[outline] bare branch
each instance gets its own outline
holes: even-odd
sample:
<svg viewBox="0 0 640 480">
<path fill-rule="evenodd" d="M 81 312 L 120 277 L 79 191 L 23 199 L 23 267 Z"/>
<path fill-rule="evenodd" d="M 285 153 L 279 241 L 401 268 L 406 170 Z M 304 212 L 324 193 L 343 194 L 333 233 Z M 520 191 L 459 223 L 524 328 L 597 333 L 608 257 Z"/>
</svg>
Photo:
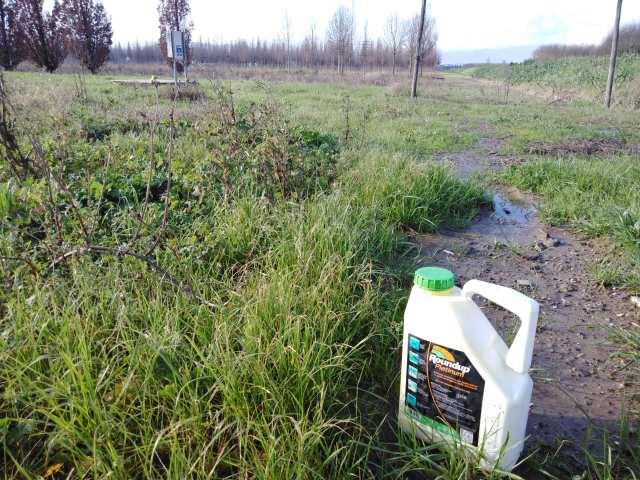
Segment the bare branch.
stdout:
<svg viewBox="0 0 640 480">
<path fill-rule="evenodd" d="M 191 286 L 185 284 L 172 275 L 166 270 L 158 265 L 156 261 L 146 256 L 135 253 L 121 248 L 92 245 L 85 245 L 68 251 L 58 257 L 51 262 L 47 270 L 48 273 L 52 273 L 56 268 L 59 265 L 74 257 L 88 253 L 109 254 L 119 258 L 127 256 L 143 261 L 154 271 L 160 274 L 162 279 L 179 288 L 188 295 L 192 295 L 193 293 Z"/>
<path fill-rule="evenodd" d="M 28 265 L 31 270 L 33 274 L 37 276 L 39 274 L 39 270 L 37 266 L 29 259 L 24 257 L 15 257 L 0 255 L 0 260 L 9 261 L 15 261 L 22 262 Z"/>
</svg>

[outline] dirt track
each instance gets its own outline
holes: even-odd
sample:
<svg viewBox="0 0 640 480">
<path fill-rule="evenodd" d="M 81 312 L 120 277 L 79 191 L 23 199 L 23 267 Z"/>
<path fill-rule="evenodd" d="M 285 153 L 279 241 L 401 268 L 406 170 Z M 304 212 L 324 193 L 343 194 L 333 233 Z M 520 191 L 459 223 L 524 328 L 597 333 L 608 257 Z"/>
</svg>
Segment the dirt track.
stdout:
<svg viewBox="0 0 640 480">
<path fill-rule="evenodd" d="M 610 337 L 610 326 L 627 327 L 640 321 L 640 310 L 631 304 L 629 294 L 597 285 L 589 272 L 589 263 L 603 256 L 602 242 L 579 237 L 567 231 L 545 226 L 539 220 L 534 199 L 512 189 L 494 188 L 494 208 L 483 212 L 466 231 L 417 237 L 425 264 L 435 264 L 449 268 L 456 273 L 458 285 L 475 278 L 515 288 L 536 299 L 542 305 L 533 363 L 534 390 L 532 408 L 528 428 L 531 438 L 527 450 L 554 446 L 559 438 L 572 440 L 575 447 L 584 441 L 589 424 L 615 432 L 618 428 L 620 412 L 631 405 L 629 382 L 623 359 L 615 358 L 616 346 Z M 500 140 L 484 138 L 470 151 L 442 156 L 441 160 L 449 164 L 460 176 L 499 171 L 504 165 L 517 160 L 501 157 L 496 153 L 500 145 Z M 517 321 L 510 313 L 485 303 L 482 308 L 508 343 L 517 329 Z"/>
</svg>

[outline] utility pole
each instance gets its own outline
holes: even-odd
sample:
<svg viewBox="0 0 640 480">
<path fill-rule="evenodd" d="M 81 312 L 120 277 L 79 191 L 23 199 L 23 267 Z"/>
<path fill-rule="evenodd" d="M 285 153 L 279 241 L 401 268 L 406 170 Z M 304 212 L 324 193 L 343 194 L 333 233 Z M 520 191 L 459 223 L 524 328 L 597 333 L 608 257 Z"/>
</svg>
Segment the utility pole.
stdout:
<svg viewBox="0 0 640 480">
<path fill-rule="evenodd" d="M 411 94 L 412 98 L 417 98 L 417 93 L 418 71 L 419 67 L 421 63 L 421 54 L 425 20 L 426 12 L 426 0 L 422 0 L 422 7 L 420 20 L 419 25 L 419 29 L 417 37 L 417 42 L 416 49 L 415 62 L 413 74 L 412 87 Z"/>
<path fill-rule="evenodd" d="M 622 4 L 623 0 L 618 0 L 617 5 L 616 18 L 612 38 L 611 56 L 609 69 L 606 96 L 606 104 L 607 108 L 610 108 L 612 99 L 613 85 L 615 77 L 615 72 L 617 56 L 620 24 Z"/>
</svg>

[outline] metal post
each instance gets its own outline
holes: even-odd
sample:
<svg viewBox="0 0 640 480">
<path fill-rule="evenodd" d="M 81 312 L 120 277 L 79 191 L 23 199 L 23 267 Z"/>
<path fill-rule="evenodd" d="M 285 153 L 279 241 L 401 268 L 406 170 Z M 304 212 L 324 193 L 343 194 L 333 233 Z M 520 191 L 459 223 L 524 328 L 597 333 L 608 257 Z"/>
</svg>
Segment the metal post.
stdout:
<svg viewBox="0 0 640 480">
<path fill-rule="evenodd" d="M 174 83 L 176 88 L 178 87 L 178 83 L 177 66 L 177 62 L 175 56 L 175 52 L 174 50 L 173 65 L 173 69 Z"/>
<path fill-rule="evenodd" d="M 608 75 L 606 98 L 605 102 L 608 109 L 610 108 L 612 99 L 613 85 L 615 77 L 615 73 L 618 45 L 620 20 L 621 18 L 622 0 L 618 0 L 615 23 L 613 33 L 610 63 Z"/>
<path fill-rule="evenodd" d="M 168 32 L 170 40 L 169 43 L 171 50 L 172 59 L 173 67 L 173 75 L 175 88 L 177 89 L 178 85 L 177 67 L 176 50 L 175 40 L 172 29 Z"/>
</svg>

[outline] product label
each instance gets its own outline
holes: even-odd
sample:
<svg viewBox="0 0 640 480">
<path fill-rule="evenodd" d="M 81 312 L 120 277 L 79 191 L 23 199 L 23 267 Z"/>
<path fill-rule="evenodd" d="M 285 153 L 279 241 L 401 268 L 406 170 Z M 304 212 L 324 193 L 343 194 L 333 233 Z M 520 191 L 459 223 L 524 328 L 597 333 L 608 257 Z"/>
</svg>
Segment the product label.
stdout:
<svg viewBox="0 0 640 480">
<path fill-rule="evenodd" d="M 407 377 L 405 401 L 405 412 L 416 421 L 437 431 L 449 434 L 465 443 L 477 446 L 479 439 L 479 430 L 485 382 L 466 355 L 462 352 L 432 343 L 410 335 L 407 362 Z"/>
</svg>

